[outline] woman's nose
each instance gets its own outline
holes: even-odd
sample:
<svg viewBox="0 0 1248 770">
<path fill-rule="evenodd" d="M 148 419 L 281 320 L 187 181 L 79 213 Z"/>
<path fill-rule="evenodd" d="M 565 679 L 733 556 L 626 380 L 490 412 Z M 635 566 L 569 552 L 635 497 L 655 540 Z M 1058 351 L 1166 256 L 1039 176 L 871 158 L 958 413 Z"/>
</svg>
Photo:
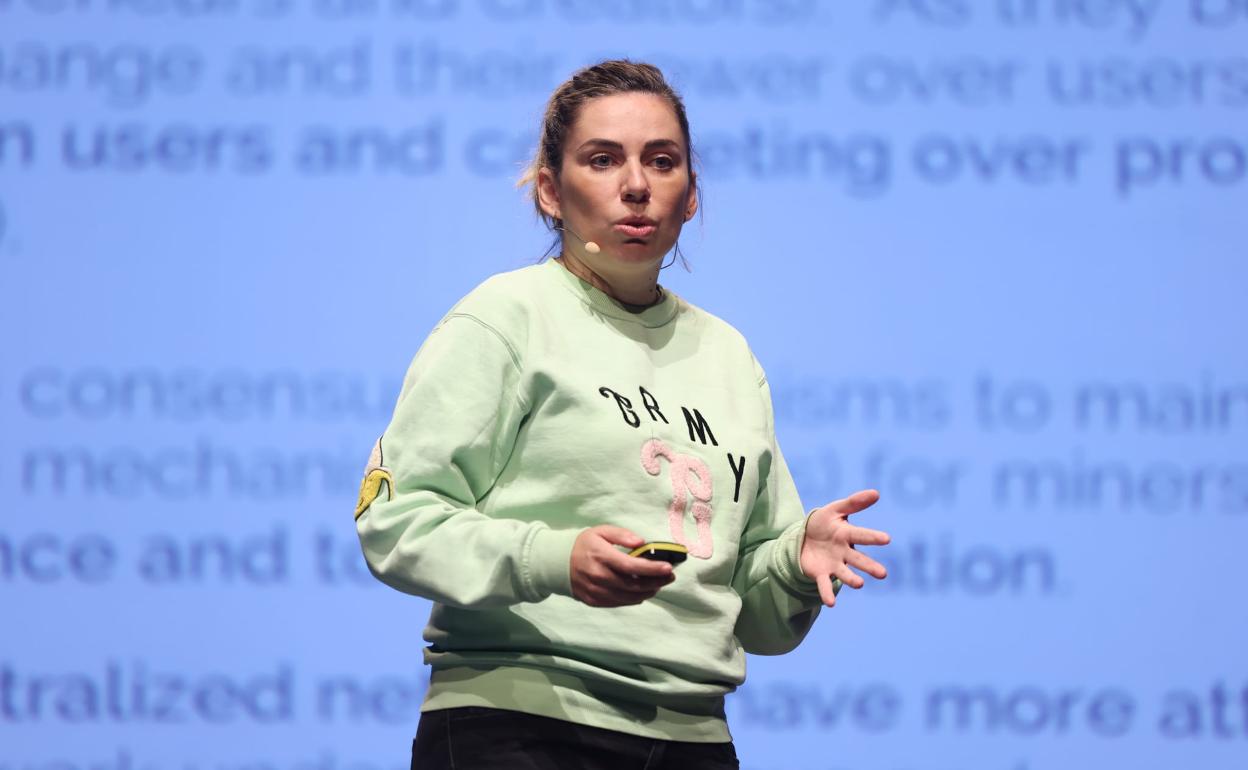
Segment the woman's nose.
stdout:
<svg viewBox="0 0 1248 770">
<path fill-rule="evenodd" d="M 630 163 L 625 166 L 625 173 L 622 190 L 622 198 L 627 201 L 634 202 L 643 202 L 648 201 L 650 190 L 649 182 L 640 163 Z"/>
</svg>

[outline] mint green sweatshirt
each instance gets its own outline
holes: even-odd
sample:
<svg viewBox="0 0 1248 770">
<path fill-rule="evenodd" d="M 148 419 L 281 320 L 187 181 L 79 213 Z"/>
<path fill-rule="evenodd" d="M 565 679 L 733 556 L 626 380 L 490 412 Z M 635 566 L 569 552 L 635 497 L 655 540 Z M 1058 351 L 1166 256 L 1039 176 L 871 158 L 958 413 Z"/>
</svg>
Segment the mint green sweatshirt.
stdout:
<svg viewBox="0 0 1248 770">
<path fill-rule="evenodd" d="M 391 422 L 373 452 L 357 509 L 357 528 L 366 560 L 377 578 L 397 589 L 435 602 L 424 634 L 431 679 L 423 711 L 468 705 L 511 709 L 644 736 L 683 741 L 729 741 L 722 698 L 745 680 L 745 653 L 778 654 L 794 649 L 810 628 L 821 606 L 815 584 L 797 566 L 806 515 L 775 439 L 768 383 L 742 335 L 727 323 L 670 293 L 656 305 L 635 314 L 552 260 L 493 276 L 464 297 L 439 322 L 411 363 Z M 593 608 L 571 598 L 569 567 L 573 541 L 586 528 L 601 524 L 623 526 L 647 540 L 684 542 L 692 554 L 676 571 L 676 580 L 639 606 Z"/>
</svg>

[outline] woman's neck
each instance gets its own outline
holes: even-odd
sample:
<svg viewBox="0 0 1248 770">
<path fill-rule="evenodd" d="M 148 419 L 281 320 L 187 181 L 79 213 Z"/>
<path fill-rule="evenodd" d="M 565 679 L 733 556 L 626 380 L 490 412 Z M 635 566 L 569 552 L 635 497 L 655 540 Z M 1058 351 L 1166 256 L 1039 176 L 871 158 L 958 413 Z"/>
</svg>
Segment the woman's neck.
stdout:
<svg viewBox="0 0 1248 770">
<path fill-rule="evenodd" d="M 565 251 L 556 260 L 574 275 L 589 283 L 631 311 L 640 311 L 659 303 L 663 298 L 663 293 L 657 282 L 657 275 L 639 286 L 631 287 L 614 287 L 599 275 L 573 255 Z"/>
</svg>

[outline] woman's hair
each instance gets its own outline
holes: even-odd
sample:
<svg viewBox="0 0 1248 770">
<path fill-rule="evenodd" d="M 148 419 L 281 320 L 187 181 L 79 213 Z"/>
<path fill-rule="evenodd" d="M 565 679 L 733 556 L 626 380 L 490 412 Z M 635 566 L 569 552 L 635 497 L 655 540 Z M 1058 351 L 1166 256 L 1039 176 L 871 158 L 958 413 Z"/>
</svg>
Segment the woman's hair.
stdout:
<svg viewBox="0 0 1248 770">
<path fill-rule="evenodd" d="M 552 93 L 545 109 L 537 148 L 534 157 L 517 183 L 518 187 L 530 186 L 529 192 L 538 216 L 552 230 L 562 224 L 541 209 L 537 193 L 538 172 L 544 167 L 550 168 L 557 179 L 561 171 L 564 150 L 568 135 L 582 105 L 592 99 L 615 94 L 644 93 L 657 95 L 670 105 L 680 126 L 687 150 L 686 165 L 691 179 L 697 187 L 693 164 L 694 157 L 688 119 L 683 101 L 668 83 L 659 69 L 650 64 L 621 59 L 603 61 L 579 70 Z"/>
</svg>

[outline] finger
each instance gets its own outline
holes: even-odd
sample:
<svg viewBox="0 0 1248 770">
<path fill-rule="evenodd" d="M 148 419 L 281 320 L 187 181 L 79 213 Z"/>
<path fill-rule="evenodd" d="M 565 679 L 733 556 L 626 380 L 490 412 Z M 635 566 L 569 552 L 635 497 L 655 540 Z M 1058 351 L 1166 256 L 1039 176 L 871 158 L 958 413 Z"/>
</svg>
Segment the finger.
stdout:
<svg viewBox="0 0 1248 770">
<path fill-rule="evenodd" d="M 869 574 L 876 579 L 883 579 L 887 577 L 887 570 L 883 565 L 866 555 L 856 551 L 852 551 L 846 558 L 846 563 Z"/>
<path fill-rule="evenodd" d="M 601 585 L 616 590 L 622 590 L 630 592 L 655 592 L 675 581 L 675 575 L 656 577 L 641 577 L 611 573 L 611 578 L 601 581 Z"/>
<path fill-rule="evenodd" d="M 673 565 L 663 561 L 629 556 L 613 548 L 605 550 L 602 554 L 600 560 L 606 567 L 617 574 L 624 576 L 655 577 L 665 577 L 671 575 L 673 571 Z"/>
<path fill-rule="evenodd" d="M 603 561 L 593 566 L 591 582 L 595 585 L 610 588 L 625 588 L 629 590 L 639 590 L 649 586 L 660 588 L 674 580 L 674 575 L 670 570 L 670 565 L 666 565 L 669 569 L 668 574 L 650 575 L 641 575 L 630 569 L 617 570 L 610 567 Z M 648 563 L 636 566 L 653 569 L 653 564 Z M 628 558 L 629 567 L 633 567 L 632 560 Z"/>
<path fill-rule="evenodd" d="M 856 545 L 886 545 L 891 542 L 891 538 L 886 532 L 855 526 L 848 532 L 849 536 L 850 542 Z"/>
<path fill-rule="evenodd" d="M 608 543 L 629 548 L 636 548 L 645 544 L 645 540 L 635 533 L 625 528 L 611 525 L 600 525 L 593 528 L 598 535 Z"/>
<path fill-rule="evenodd" d="M 612 591 L 601 586 L 597 585 L 588 585 L 581 591 L 577 597 L 584 603 L 590 606 L 597 607 L 601 607 L 614 606 L 617 602 Z"/>
<path fill-rule="evenodd" d="M 864 578 L 844 564 L 841 564 L 833 569 L 833 573 L 843 584 L 855 589 L 861 589 L 865 584 Z"/>
<path fill-rule="evenodd" d="M 618 590 L 630 593 L 654 593 L 674 581 L 674 575 L 663 577 L 644 577 L 613 575 L 611 579 L 603 582 L 604 587 L 613 590 Z"/>
<path fill-rule="evenodd" d="M 825 606 L 831 607 L 835 605 L 836 600 L 836 596 L 832 586 L 832 582 L 829 576 L 820 574 L 816 577 L 816 581 L 821 600 Z"/>
<path fill-rule="evenodd" d="M 617 589 L 601 589 L 594 594 L 597 602 L 596 606 L 609 607 L 637 605 L 653 597 L 658 591 L 644 592 L 635 592 Z"/>
<path fill-rule="evenodd" d="M 846 497 L 828 504 L 826 507 L 837 513 L 850 514 L 858 512 L 872 505 L 879 500 L 879 492 L 873 488 L 856 492 Z"/>
<path fill-rule="evenodd" d="M 595 592 L 589 595 L 583 602 L 589 606 L 599 608 L 607 608 L 638 604 L 645 599 L 639 599 L 618 597 L 609 593 Z"/>
</svg>

